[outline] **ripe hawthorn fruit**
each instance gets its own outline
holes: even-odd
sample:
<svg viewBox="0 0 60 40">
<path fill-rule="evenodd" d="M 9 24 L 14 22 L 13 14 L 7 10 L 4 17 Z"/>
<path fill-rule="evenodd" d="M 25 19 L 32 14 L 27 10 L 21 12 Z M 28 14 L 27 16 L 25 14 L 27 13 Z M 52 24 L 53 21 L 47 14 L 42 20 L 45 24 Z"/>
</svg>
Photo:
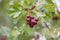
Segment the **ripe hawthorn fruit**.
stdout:
<svg viewBox="0 0 60 40">
<path fill-rule="evenodd" d="M 34 18 L 36 19 L 34 20 L 38 22 L 39 19 L 38 18 Z"/>
<path fill-rule="evenodd" d="M 29 22 L 32 20 L 29 18 L 26 19 L 28 23 Z"/>
<path fill-rule="evenodd" d="M 29 24 L 30 28 L 33 28 L 34 24 L 33 26 L 32 21 L 30 25 Z"/>
<path fill-rule="evenodd" d="M 32 28 L 35 26 L 33 25 L 36 25 L 38 21 L 38 18 L 36 18 L 33 16 L 27 15 L 26 20 L 27 24 Z"/>
<path fill-rule="evenodd" d="M 34 19 L 34 16 L 31 16 L 31 19 Z"/>
<path fill-rule="evenodd" d="M 31 22 L 35 25 L 36 23 L 37 25 L 37 21 L 36 21 Z"/>
<path fill-rule="evenodd" d="M 28 18 L 32 17 L 28 14 L 27 17 Z"/>
</svg>

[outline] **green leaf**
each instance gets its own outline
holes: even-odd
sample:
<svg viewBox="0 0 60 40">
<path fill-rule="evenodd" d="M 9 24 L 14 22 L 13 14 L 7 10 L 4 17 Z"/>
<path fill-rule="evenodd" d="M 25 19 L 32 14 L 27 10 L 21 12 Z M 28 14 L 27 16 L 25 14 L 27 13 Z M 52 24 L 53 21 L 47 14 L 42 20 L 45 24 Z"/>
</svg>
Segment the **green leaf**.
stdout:
<svg viewBox="0 0 60 40">
<path fill-rule="evenodd" d="M 15 12 L 13 18 L 19 17 L 18 16 L 22 13 L 20 12 Z"/>
<path fill-rule="evenodd" d="M 15 37 L 16 37 L 21 33 L 17 30 L 12 30 L 11 35 Z"/>
<path fill-rule="evenodd" d="M 52 0 L 45 0 L 49 3 L 52 3 Z"/>
</svg>

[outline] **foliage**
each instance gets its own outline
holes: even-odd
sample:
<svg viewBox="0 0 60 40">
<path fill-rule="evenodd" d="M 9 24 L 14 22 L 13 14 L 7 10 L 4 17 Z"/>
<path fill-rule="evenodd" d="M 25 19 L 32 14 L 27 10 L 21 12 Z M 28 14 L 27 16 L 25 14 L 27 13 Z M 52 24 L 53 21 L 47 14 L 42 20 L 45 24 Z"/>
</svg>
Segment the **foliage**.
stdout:
<svg viewBox="0 0 60 40">
<path fill-rule="evenodd" d="M 11 23 L 9 27 L 0 27 L 2 29 L 0 29 L 2 33 L 0 34 L 4 33 L 3 34 L 7 35 L 7 40 L 31 40 L 33 37 L 34 32 L 37 31 L 44 35 L 45 35 L 46 39 L 49 40 L 54 40 L 58 39 L 58 40 L 60 39 L 56 37 L 57 35 L 58 30 L 60 27 L 59 23 L 60 25 L 60 19 L 56 20 L 57 19 L 53 20 L 54 15 L 55 17 L 56 15 L 59 19 L 60 18 L 60 14 L 56 14 L 55 10 L 56 6 L 56 5 L 53 4 L 52 0 L 42 0 L 44 1 L 40 0 L 37 0 L 37 3 L 36 0 L 13 0 L 9 2 L 8 15 L 11 19 Z M 36 25 L 32 28 L 29 27 L 29 25 L 27 25 L 26 20 L 26 16 L 28 13 L 33 16 L 37 18 L 39 18 L 39 20 L 37 24 L 38 25 Z M 31 11 L 32 5 L 35 5 L 35 8 L 32 10 Z M 25 8 L 28 8 L 28 10 L 25 10 Z M 7 20 L 9 21 L 8 18 Z M 11 28 L 11 26 L 12 26 L 12 27 Z M 4 30 L 3 31 L 3 29 L 4 29 Z"/>
</svg>

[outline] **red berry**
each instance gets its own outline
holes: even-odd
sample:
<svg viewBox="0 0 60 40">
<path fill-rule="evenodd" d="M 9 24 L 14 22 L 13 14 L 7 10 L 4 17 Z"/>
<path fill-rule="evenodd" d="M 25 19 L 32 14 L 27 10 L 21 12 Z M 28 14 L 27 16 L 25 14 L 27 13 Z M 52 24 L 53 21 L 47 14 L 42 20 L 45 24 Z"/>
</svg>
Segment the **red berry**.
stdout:
<svg viewBox="0 0 60 40">
<path fill-rule="evenodd" d="M 32 22 L 34 25 L 38 23 L 36 21 L 32 21 Z"/>
<path fill-rule="evenodd" d="M 32 28 L 34 26 L 32 22 L 29 22 L 29 26 Z"/>
<path fill-rule="evenodd" d="M 31 16 L 31 19 L 34 19 L 34 16 Z"/>
<path fill-rule="evenodd" d="M 33 19 L 38 22 L 38 18 Z"/>
<path fill-rule="evenodd" d="M 29 25 L 32 29 L 34 25 L 32 23 Z"/>
<path fill-rule="evenodd" d="M 28 14 L 27 17 L 28 18 L 32 17 Z"/>
<path fill-rule="evenodd" d="M 28 21 L 27 24 L 31 25 L 31 21 Z"/>
<path fill-rule="evenodd" d="M 29 18 L 26 19 L 28 23 L 30 21 L 32 20 Z"/>
<path fill-rule="evenodd" d="M 28 18 L 26 20 L 28 25 L 31 21 L 31 20 L 32 19 Z"/>
</svg>

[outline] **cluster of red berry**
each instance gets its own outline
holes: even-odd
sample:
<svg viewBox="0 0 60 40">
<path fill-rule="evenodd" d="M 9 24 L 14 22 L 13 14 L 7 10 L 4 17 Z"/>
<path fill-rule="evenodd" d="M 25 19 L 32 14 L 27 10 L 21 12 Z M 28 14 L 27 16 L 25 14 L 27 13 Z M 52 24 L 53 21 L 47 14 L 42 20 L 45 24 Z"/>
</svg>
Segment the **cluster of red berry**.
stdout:
<svg viewBox="0 0 60 40">
<path fill-rule="evenodd" d="M 38 20 L 38 18 L 34 18 L 34 16 L 30 16 L 29 13 L 26 18 L 27 23 L 31 28 L 35 25 L 37 24 Z"/>
</svg>

